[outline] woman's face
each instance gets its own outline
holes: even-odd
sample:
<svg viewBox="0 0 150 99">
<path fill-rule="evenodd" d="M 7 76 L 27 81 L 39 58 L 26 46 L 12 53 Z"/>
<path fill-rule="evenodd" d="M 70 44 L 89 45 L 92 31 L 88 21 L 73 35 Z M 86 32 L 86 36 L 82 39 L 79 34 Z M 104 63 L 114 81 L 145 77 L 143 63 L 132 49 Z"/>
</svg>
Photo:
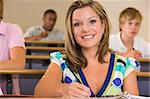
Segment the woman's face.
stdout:
<svg viewBox="0 0 150 99">
<path fill-rule="evenodd" d="M 138 33 L 140 26 L 140 20 L 136 18 L 137 19 L 128 20 L 123 24 L 121 25 L 122 35 L 123 35 L 129 38 L 133 39 Z"/>
<path fill-rule="evenodd" d="M 90 48 L 97 47 L 99 44 L 101 39 L 104 32 L 104 24 L 103 26 L 98 15 L 91 7 L 83 7 L 85 8 L 76 9 L 73 13 L 72 21 L 73 27 L 73 34 L 76 41 L 82 48 Z"/>
</svg>

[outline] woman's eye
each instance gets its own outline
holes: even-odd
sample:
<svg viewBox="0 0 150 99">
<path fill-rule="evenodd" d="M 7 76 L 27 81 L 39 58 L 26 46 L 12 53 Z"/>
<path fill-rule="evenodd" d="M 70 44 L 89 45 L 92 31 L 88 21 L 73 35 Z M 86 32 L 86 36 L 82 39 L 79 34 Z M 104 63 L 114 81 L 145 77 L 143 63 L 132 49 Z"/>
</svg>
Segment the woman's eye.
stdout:
<svg viewBox="0 0 150 99">
<path fill-rule="evenodd" d="M 75 27 L 79 26 L 79 23 L 74 23 L 73 26 Z"/>
<path fill-rule="evenodd" d="M 91 20 L 90 22 L 91 24 L 96 23 L 96 20 Z"/>
</svg>

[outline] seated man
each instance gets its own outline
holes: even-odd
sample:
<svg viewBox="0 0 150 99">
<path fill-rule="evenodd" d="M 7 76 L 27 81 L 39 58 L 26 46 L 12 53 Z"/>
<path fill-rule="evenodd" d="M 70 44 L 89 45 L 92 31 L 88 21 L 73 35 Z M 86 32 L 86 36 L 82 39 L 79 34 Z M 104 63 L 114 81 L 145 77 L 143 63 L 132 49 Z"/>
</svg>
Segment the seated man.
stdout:
<svg viewBox="0 0 150 99">
<path fill-rule="evenodd" d="M 111 35 L 110 38 L 109 47 L 113 50 L 120 54 L 121 55 L 128 57 L 133 57 L 137 59 L 138 60 L 142 58 L 143 57 L 150 57 L 150 44 L 147 42 L 142 38 L 137 36 L 139 31 L 142 20 L 142 14 L 137 9 L 130 7 L 125 9 L 120 13 L 119 20 L 119 26 L 120 30 L 118 34 L 114 35 Z M 137 69 L 137 71 L 140 71 L 140 65 Z"/>
<path fill-rule="evenodd" d="M 56 29 L 54 29 L 54 25 L 55 25 L 57 19 L 57 15 L 55 11 L 51 9 L 48 9 L 44 12 L 43 17 L 43 25 L 41 26 L 35 26 L 31 27 L 28 29 L 27 30 L 25 34 L 24 33 L 25 40 L 33 40 L 48 41 L 60 41 L 64 40 L 64 33 Z M 50 61 L 44 60 L 39 60 L 37 64 L 37 62 L 33 62 L 33 60 L 30 66 L 32 66 L 33 69 L 35 65 L 36 68 L 41 68 L 45 67 L 44 68 L 48 66 L 49 62 Z M 32 51 L 32 52 L 29 50 L 27 50 L 27 54 L 36 55 L 47 55 L 51 52 L 49 51 L 45 53 L 45 50 L 43 54 L 43 51 Z M 58 44 L 57 44 L 55 45 L 46 45 L 49 46 L 63 46 Z M 30 44 L 36 46 L 41 45 L 39 44 Z"/>
<path fill-rule="evenodd" d="M 43 25 L 41 26 L 34 26 L 28 29 L 27 30 L 25 34 L 24 33 L 25 40 L 37 40 L 52 41 L 59 41 L 64 40 L 64 33 L 59 31 L 60 30 L 54 29 L 53 28 L 56 22 L 57 16 L 56 12 L 54 10 L 50 9 L 49 9 L 45 11 L 43 17 Z"/>
</svg>

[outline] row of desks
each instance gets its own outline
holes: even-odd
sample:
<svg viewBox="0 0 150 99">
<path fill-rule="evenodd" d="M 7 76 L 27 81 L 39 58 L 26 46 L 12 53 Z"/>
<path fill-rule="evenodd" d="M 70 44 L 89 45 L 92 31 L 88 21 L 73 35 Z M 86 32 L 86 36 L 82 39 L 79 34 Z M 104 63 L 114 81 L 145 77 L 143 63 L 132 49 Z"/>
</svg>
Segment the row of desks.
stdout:
<svg viewBox="0 0 150 99">
<path fill-rule="evenodd" d="M 49 51 L 47 50 L 52 51 L 59 51 L 64 52 L 65 50 L 65 48 L 63 47 L 54 47 L 40 46 L 26 46 L 26 49 L 29 50 L 40 50 Z M 51 45 L 56 44 L 54 45 L 59 44 L 64 45 L 64 41 L 50 41 L 52 42 L 46 41 L 27 41 L 26 39 L 25 43 L 28 44 L 50 44 Z M 29 59 L 47 59 L 45 60 L 49 59 L 49 56 L 37 56 L 39 55 L 35 56 L 26 55 L 26 58 Z M 148 58 L 142 58 L 142 59 L 138 61 L 142 62 L 150 62 L 150 59 Z"/>
<path fill-rule="evenodd" d="M 27 50 L 31 50 L 31 51 L 33 50 L 42 51 L 40 50 L 45 51 L 58 51 L 66 53 L 65 52 L 65 48 L 63 47 L 51 47 L 43 46 L 45 44 L 51 44 L 49 45 L 55 44 L 59 44 L 64 45 L 64 41 L 50 41 L 52 42 L 44 41 L 25 41 L 26 44 L 42 44 L 42 46 L 30 46 L 26 46 Z M 48 54 L 46 55 L 26 55 L 26 59 L 29 60 L 49 60 L 50 58 Z M 29 74 L 27 73 L 35 74 L 37 73 L 42 74 L 46 71 L 44 70 L 27 70 L 23 71 L 25 70 L 21 71 L 21 70 L 19 71 L 13 71 L 13 73 L 18 73 Z M 137 72 L 137 74 L 136 72 L 137 76 L 141 76 L 145 77 L 146 76 L 150 77 L 150 72 Z M 148 58 L 141 58 L 143 59 L 139 60 L 139 62 L 146 63 L 150 63 L 150 59 Z M 5 74 L 7 71 L 4 71 Z"/>
</svg>

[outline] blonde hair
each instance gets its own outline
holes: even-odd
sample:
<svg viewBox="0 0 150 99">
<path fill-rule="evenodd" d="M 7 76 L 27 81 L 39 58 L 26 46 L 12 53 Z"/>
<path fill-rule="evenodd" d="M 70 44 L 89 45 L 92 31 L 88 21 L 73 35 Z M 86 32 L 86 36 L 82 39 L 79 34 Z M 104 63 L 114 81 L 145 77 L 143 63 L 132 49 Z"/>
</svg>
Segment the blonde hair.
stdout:
<svg viewBox="0 0 150 99">
<path fill-rule="evenodd" d="M 142 16 L 139 10 L 136 9 L 131 7 L 129 7 L 125 9 L 120 13 L 119 20 L 119 27 L 121 32 L 121 25 L 123 24 L 128 20 L 138 19 L 141 25 L 142 17 Z"/>
<path fill-rule="evenodd" d="M 0 0 L 0 19 L 4 18 L 3 17 L 3 0 Z"/>
<path fill-rule="evenodd" d="M 77 43 L 74 38 L 73 33 L 72 16 L 73 12 L 77 9 L 83 8 L 88 6 L 92 8 L 98 15 L 100 17 L 101 23 L 105 25 L 105 29 L 102 37 L 100 41 L 100 42 L 96 55 L 98 55 L 98 61 L 101 63 L 105 62 L 104 61 L 104 57 L 107 53 L 108 51 L 109 35 L 109 23 L 107 15 L 102 5 L 100 5 L 97 1 L 87 0 L 78 0 L 74 2 L 69 8 L 68 13 L 67 11 L 66 22 L 66 26 L 67 32 L 65 36 L 65 44 L 66 56 L 67 60 L 72 67 L 73 67 L 74 71 L 78 72 L 78 68 L 85 68 L 87 65 L 87 61 L 85 57 L 83 55 L 81 51 L 81 48 Z"/>
</svg>

